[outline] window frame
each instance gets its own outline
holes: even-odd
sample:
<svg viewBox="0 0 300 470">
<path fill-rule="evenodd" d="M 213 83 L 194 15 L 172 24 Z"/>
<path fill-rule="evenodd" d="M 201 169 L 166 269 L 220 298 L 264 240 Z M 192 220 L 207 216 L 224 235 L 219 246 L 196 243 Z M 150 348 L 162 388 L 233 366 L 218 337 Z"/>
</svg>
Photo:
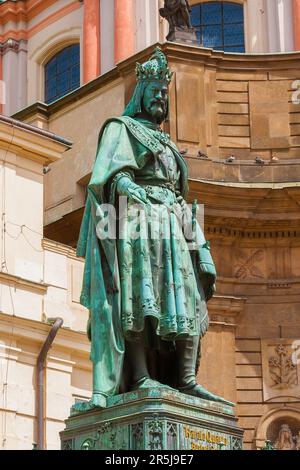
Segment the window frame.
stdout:
<svg viewBox="0 0 300 470">
<path fill-rule="evenodd" d="M 80 41 L 73 41 L 70 43 L 65 43 L 60 45 L 62 46 L 58 49 L 56 48 L 50 56 L 49 54 L 45 60 L 44 60 L 42 65 L 43 67 L 43 101 L 48 105 L 62 98 L 73 91 L 77 89 L 81 86 L 81 46 Z M 78 48 L 78 56 L 75 64 L 70 66 L 68 69 L 60 73 L 56 72 L 55 76 L 56 80 L 59 75 L 63 75 L 66 72 L 72 73 L 72 68 L 77 65 L 79 74 L 78 86 L 72 88 L 67 89 L 66 92 L 60 95 L 56 94 L 54 98 L 52 99 L 47 98 L 47 84 L 51 79 L 51 77 L 47 79 L 47 71 L 46 69 L 50 62 L 65 51 L 66 49 L 70 49 L 75 46 L 79 47 Z"/>
<path fill-rule="evenodd" d="M 191 2 L 191 8 L 200 7 L 200 25 L 193 25 L 193 26 L 197 32 L 200 31 L 200 41 L 197 43 L 202 47 L 208 48 L 218 52 L 231 53 L 236 53 L 245 54 L 247 49 L 246 23 L 245 18 L 246 13 L 245 10 L 245 0 L 233 0 L 229 1 L 223 0 L 205 0 L 201 1 L 197 1 Z M 212 3 L 219 3 L 221 7 L 221 23 L 202 24 L 202 13 L 201 8 L 204 3 L 206 5 Z M 201 42 L 203 39 L 203 28 L 212 26 L 216 27 L 221 25 L 221 33 L 222 45 L 218 46 L 204 46 Z M 235 44 L 225 45 L 225 26 L 230 26 L 235 25 L 243 25 L 243 44 Z M 225 3 L 233 5 L 240 6 L 243 16 L 243 21 L 234 22 L 230 23 L 224 23 L 224 5 Z M 230 48 L 242 48 L 242 46 L 244 50 L 239 52 L 227 50 Z"/>
</svg>

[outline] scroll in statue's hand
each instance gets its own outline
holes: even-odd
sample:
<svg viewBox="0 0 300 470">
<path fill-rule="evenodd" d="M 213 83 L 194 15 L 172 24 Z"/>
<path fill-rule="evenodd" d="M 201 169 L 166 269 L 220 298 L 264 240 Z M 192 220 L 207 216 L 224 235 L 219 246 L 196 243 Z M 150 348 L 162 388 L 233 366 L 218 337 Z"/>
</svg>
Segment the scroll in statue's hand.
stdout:
<svg viewBox="0 0 300 470">
<path fill-rule="evenodd" d="M 137 203 L 139 203 L 148 204 L 147 195 L 146 191 L 140 186 L 134 183 L 129 177 L 125 176 L 121 178 L 120 178 L 117 185 L 117 190 L 119 195 L 125 196 L 129 198 L 131 200 Z"/>
</svg>

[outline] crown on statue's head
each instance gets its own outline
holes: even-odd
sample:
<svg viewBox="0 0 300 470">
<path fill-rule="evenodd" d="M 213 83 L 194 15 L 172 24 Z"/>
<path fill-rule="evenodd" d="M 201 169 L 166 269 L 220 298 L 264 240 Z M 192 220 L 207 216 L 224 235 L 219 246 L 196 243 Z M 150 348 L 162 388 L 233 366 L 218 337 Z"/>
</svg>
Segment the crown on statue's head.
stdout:
<svg viewBox="0 0 300 470">
<path fill-rule="evenodd" d="M 171 81 L 173 74 L 169 68 L 167 59 L 165 55 L 159 47 L 156 47 L 155 51 L 148 61 L 142 64 L 138 63 L 136 65 L 136 75 L 138 81 L 153 81 L 153 80 L 165 82 L 169 84 Z"/>
</svg>

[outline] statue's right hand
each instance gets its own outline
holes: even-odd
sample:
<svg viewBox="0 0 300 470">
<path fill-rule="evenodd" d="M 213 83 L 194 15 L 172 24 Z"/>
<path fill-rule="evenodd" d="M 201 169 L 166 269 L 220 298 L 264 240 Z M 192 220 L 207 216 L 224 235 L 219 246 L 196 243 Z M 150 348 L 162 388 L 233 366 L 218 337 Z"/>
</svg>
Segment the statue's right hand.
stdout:
<svg viewBox="0 0 300 470">
<path fill-rule="evenodd" d="M 149 202 L 147 198 L 147 194 L 145 190 L 140 186 L 134 183 L 129 177 L 125 176 L 121 178 L 120 178 L 117 185 L 117 190 L 119 195 L 125 196 L 127 197 L 134 202 L 147 204 Z"/>
</svg>

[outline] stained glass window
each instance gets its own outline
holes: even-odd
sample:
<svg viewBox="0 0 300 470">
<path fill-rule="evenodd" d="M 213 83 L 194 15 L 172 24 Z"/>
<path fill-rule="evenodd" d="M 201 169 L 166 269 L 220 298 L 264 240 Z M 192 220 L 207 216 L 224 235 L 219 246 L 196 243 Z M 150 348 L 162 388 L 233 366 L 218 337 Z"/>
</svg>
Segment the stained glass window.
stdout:
<svg viewBox="0 0 300 470">
<path fill-rule="evenodd" d="M 229 52 L 236 52 L 245 53 L 244 26 L 244 18 L 243 5 L 235 3 L 222 1 L 215 2 L 207 2 L 196 5 L 192 7 L 191 18 L 193 26 L 196 30 L 197 38 L 201 46 Z"/>
<path fill-rule="evenodd" d="M 80 48 L 79 44 L 74 44 L 65 48 L 56 54 L 45 66 L 45 102 L 50 103 L 56 100 L 80 86 Z"/>
</svg>

